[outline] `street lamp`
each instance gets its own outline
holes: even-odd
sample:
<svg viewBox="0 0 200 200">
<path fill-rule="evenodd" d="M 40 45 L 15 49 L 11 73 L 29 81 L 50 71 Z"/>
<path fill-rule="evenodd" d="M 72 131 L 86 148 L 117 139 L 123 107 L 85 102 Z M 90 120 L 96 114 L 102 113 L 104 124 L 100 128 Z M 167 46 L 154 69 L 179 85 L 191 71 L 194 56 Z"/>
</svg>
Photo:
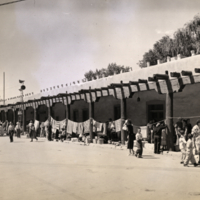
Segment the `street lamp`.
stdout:
<svg viewBox="0 0 200 200">
<path fill-rule="evenodd" d="M 25 118 L 24 107 L 22 110 L 22 108 L 18 110 L 18 120 L 22 125 L 23 129 L 23 133 L 25 129 Z M 27 89 L 26 88 L 24 84 L 24 80 L 19 80 L 19 83 L 21 83 L 21 86 L 19 90 L 21 93 L 21 104 L 23 101 L 23 90 Z"/>
</svg>

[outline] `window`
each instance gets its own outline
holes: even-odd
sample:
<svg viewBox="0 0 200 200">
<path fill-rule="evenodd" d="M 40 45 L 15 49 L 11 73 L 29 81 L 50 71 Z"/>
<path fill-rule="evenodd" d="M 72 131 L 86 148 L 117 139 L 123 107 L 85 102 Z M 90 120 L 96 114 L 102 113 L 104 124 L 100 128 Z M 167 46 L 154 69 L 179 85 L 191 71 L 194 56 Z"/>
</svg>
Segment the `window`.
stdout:
<svg viewBox="0 0 200 200">
<path fill-rule="evenodd" d="M 73 120 L 74 122 L 78 122 L 78 110 L 73 110 Z"/>
<path fill-rule="evenodd" d="M 164 119 L 164 104 L 160 103 L 162 104 L 152 104 L 148 105 L 148 122 L 153 120 L 156 121 L 160 121 Z"/>
<path fill-rule="evenodd" d="M 87 109 L 83 109 L 82 111 L 82 115 L 83 121 L 85 121 L 89 119 L 89 110 Z"/>
<path fill-rule="evenodd" d="M 116 120 L 120 118 L 121 116 L 121 109 L 120 105 L 115 105 L 114 108 L 114 120 Z"/>
</svg>

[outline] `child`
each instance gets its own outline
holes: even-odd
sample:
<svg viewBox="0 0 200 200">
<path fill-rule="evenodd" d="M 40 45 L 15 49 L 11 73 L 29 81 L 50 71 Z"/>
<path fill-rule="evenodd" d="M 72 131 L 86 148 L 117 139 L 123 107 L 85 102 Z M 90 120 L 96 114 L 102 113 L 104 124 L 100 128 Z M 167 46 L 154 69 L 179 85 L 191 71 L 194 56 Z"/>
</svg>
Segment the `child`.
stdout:
<svg viewBox="0 0 200 200">
<path fill-rule="evenodd" d="M 142 158 L 143 149 L 142 140 L 143 140 L 141 132 L 141 128 L 138 128 L 138 130 L 136 136 L 136 144 L 137 148 L 135 156 L 139 158 Z"/>
<path fill-rule="evenodd" d="M 184 133 L 181 133 L 181 135 L 179 139 L 179 148 L 182 154 L 181 158 L 181 162 L 179 163 L 183 164 L 186 156 L 186 143 L 187 143 L 184 136 Z"/>
<path fill-rule="evenodd" d="M 189 161 L 191 161 L 191 162 L 194 166 L 195 167 L 197 166 L 193 153 L 193 148 L 194 148 L 192 139 L 193 135 L 192 134 L 188 134 L 188 140 L 186 146 L 186 157 L 184 162 L 184 166 L 188 166 Z"/>
</svg>

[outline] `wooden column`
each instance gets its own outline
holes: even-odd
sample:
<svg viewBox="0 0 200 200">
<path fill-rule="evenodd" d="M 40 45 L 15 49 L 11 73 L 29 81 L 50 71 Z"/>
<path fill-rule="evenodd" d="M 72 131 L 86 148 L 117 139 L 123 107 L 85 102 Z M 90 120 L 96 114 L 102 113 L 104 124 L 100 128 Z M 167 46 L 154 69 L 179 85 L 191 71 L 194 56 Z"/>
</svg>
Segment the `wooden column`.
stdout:
<svg viewBox="0 0 200 200">
<path fill-rule="evenodd" d="M 34 112 L 33 110 L 34 114 L 34 121 L 37 120 L 37 109 L 35 108 L 33 108 Z"/>
<path fill-rule="evenodd" d="M 23 133 L 26 129 L 26 108 L 24 104 L 22 107 L 22 127 Z"/>
<path fill-rule="evenodd" d="M 12 109 L 13 113 L 13 124 L 16 125 L 15 113 L 15 109 Z"/>
<path fill-rule="evenodd" d="M 122 128 L 126 118 L 126 100 L 127 99 L 123 98 L 121 100 L 121 144 L 125 144 L 125 133 L 123 129 Z"/>
<path fill-rule="evenodd" d="M 48 119 L 50 122 L 51 116 L 51 106 L 49 104 L 48 109 Z"/>
<path fill-rule="evenodd" d="M 173 135 L 174 130 L 173 123 L 173 93 L 167 93 L 166 96 L 166 120 L 168 140 L 167 143 L 168 143 L 168 147 L 169 151 L 173 151 L 174 149 L 173 139 L 174 133 Z"/>
<path fill-rule="evenodd" d="M 5 110 L 4 112 L 5 118 L 5 122 L 8 118 L 7 117 L 7 110 Z"/>
<path fill-rule="evenodd" d="M 70 119 L 70 104 L 67 104 L 66 107 L 66 129 L 67 131 L 68 119 Z"/>
<path fill-rule="evenodd" d="M 90 126 L 90 139 L 92 143 L 93 137 L 93 127 L 92 120 L 94 116 L 94 102 L 89 102 L 89 112 Z"/>
</svg>

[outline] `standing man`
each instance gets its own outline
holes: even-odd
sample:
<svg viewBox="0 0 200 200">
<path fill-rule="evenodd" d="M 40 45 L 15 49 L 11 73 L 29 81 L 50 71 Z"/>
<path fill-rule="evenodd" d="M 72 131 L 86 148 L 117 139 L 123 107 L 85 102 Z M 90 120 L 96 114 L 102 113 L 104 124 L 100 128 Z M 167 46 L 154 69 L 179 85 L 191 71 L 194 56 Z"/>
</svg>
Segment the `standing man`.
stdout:
<svg viewBox="0 0 200 200">
<path fill-rule="evenodd" d="M 10 124 L 8 127 L 8 133 L 10 138 L 10 142 L 13 142 L 14 126 L 11 121 Z"/>
<path fill-rule="evenodd" d="M 20 137 L 21 129 L 20 122 L 15 123 L 17 124 L 15 128 L 16 132 L 16 135 L 19 139 Z"/>
<path fill-rule="evenodd" d="M 154 153 L 156 154 L 160 154 L 161 137 L 162 130 L 166 128 L 167 127 L 163 124 L 159 123 L 157 123 L 155 128 L 154 129 Z"/>
<path fill-rule="evenodd" d="M 29 142 L 33 142 L 33 138 L 34 139 L 38 140 L 36 136 L 36 133 L 35 128 L 33 123 L 32 123 L 29 130 L 30 130 L 29 134 L 31 135 L 31 141 Z"/>
</svg>

